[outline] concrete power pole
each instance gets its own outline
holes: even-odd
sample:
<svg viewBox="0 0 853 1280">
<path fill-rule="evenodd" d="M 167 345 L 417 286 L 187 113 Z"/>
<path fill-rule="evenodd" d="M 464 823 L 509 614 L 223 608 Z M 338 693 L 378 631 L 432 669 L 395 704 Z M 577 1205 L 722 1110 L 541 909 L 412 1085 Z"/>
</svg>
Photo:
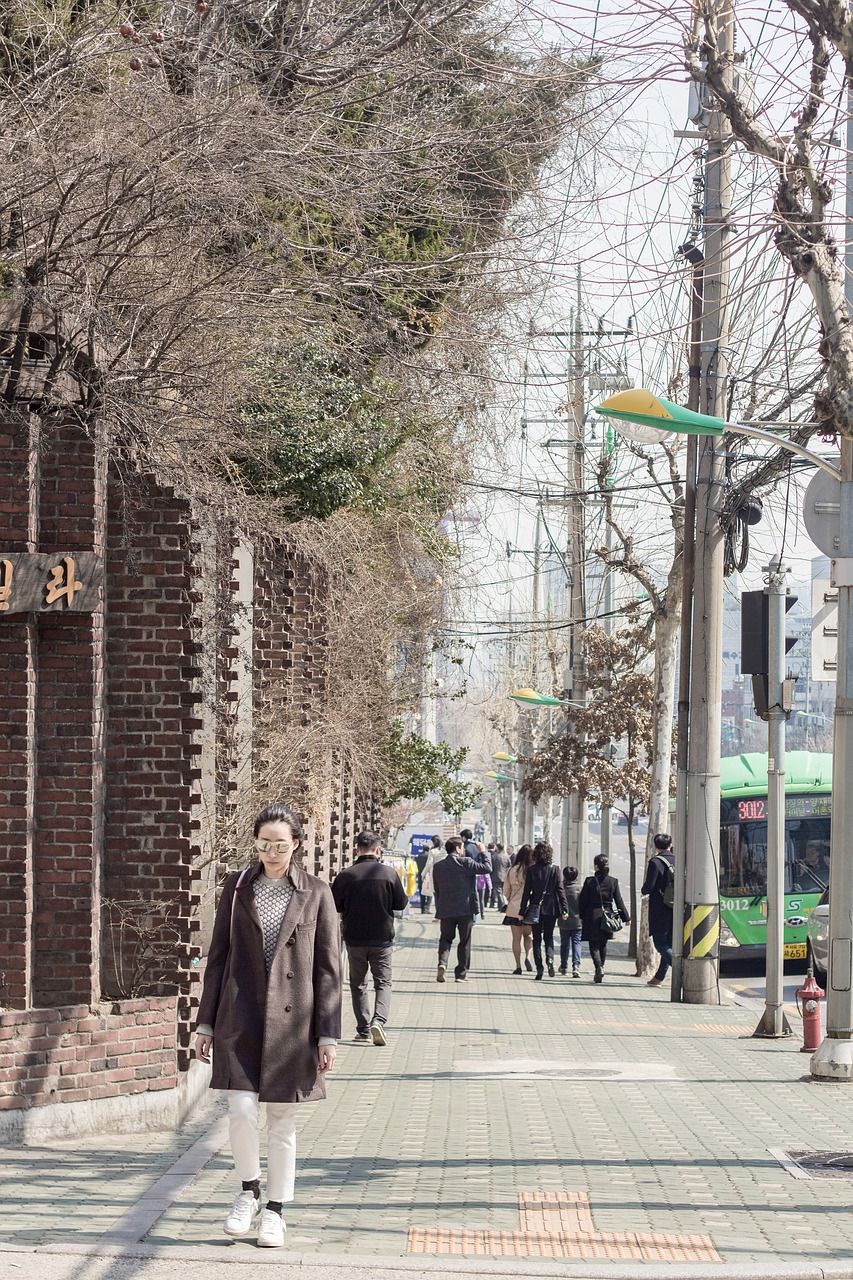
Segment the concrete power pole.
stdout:
<svg viewBox="0 0 853 1280">
<path fill-rule="evenodd" d="M 608 564 L 604 571 L 604 630 L 609 637 L 613 630 L 613 602 L 614 598 L 613 581 L 613 571 Z M 600 841 L 599 852 L 610 859 L 612 844 L 612 806 L 603 804 L 600 811 Z M 612 530 L 608 522 L 605 529 L 605 541 L 606 549 L 610 551 L 612 544 Z"/>
<path fill-rule="evenodd" d="M 719 932 L 719 893 L 717 871 L 719 862 L 723 572 L 724 546 L 721 522 L 725 478 L 724 447 L 710 435 L 701 439 L 698 462 L 696 505 L 696 571 L 694 593 L 690 732 L 689 736 L 684 928 L 681 974 L 684 1003 L 718 1004 Z M 727 416 L 728 356 L 727 294 L 728 290 L 728 242 L 731 216 L 730 129 L 724 114 L 716 109 L 709 114 L 704 217 L 705 237 L 702 361 L 702 412 L 723 418 Z M 718 47 L 729 77 L 733 74 L 734 20 L 731 0 L 720 0 L 718 11 Z"/>
<path fill-rule="evenodd" d="M 586 674 L 582 643 L 586 606 L 585 559 L 585 515 L 583 494 L 585 483 L 584 448 L 584 338 L 581 309 L 581 273 L 578 267 L 576 304 L 573 327 L 573 358 L 570 382 L 570 405 L 567 468 L 567 556 L 570 575 L 568 605 L 571 650 L 569 675 L 566 685 L 573 703 L 584 703 L 586 695 Z M 586 869 L 587 824 L 585 799 L 576 793 L 566 798 L 563 807 L 563 862 L 575 865 L 582 874 Z"/>
<path fill-rule="evenodd" d="M 853 785 L 847 785 L 853 771 L 853 440 L 843 438 L 841 444 L 840 543 L 838 557 L 832 563 L 832 581 L 838 592 L 838 651 L 833 753 L 833 777 L 829 907 L 830 952 L 827 976 L 826 1036 L 810 1061 L 811 1074 L 817 1078 L 853 1082 L 853 865 L 848 846 L 853 823 Z M 847 234 L 845 257 L 845 296 L 848 313 L 853 317 L 853 82 L 848 81 L 846 204 Z"/>
</svg>

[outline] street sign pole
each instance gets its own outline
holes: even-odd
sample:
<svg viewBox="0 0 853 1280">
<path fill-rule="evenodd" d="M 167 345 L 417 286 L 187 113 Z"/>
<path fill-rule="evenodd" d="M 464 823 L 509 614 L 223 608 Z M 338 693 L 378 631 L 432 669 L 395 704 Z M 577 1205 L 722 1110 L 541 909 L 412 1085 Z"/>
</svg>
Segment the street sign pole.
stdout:
<svg viewBox="0 0 853 1280">
<path fill-rule="evenodd" d="M 766 978 L 765 1010 L 754 1033 L 755 1037 L 774 1038 L 791 1035 L 791 1030 L 783 1009 L 785 815 L 785 729 L 787 718 L 785 707 L 785 626 L 786 570 L 779 557 L 774 557 L 768 567 L 768 614 L 769 628 L 768 699 L 767 897 Z"/>
</svg>

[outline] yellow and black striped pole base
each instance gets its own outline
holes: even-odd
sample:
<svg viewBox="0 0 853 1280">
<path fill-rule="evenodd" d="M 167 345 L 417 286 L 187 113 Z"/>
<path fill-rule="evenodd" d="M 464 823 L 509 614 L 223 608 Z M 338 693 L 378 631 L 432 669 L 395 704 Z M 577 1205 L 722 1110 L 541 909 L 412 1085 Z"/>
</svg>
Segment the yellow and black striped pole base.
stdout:
<svg viewBox="0 0 853 1280">
<path fill-rule="evenodd" d="M 685 904 L 685 912 L 683 942 L 683 958 L 717 957 L 719 950 L 720 926 L 720 912 L 719 903 L 709 904 Z"/>
</svg>

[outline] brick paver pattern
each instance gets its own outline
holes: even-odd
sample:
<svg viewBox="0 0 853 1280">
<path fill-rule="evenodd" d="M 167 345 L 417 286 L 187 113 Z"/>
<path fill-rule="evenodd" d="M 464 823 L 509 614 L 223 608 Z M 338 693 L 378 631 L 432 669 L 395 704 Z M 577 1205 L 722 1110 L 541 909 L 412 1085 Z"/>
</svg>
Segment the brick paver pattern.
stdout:
<svg viewBox="0 0 853 1280">
<path fill-rule="evenodd" d="M 605 984 L 594 986 L 586 956 L 581 979 L 513 977 L 508 932 L 491 911 L 475 928 L 471 981 L 435 983 L 437 925 L 416 915 L 402 924 L 395 959 L 395 985 L 387 1048 L 342 1042 L 327 1102 L 305 1106 L 300 1125 L 296 1202 L 286 1207 L 287 1249 L 297 1253 L 403 1254 L 428 1252 L 510 1257 L 537 1256 L 749 1264 L 853 1260 L 853 1184 L 843 1181 L 793 1179 L 769 1149 L 853 1150 L 853 1089 L 812 1083 L 797 1040 L 754 1041 L 755 1015 L 727 1000 L 721 1008 L 671 1005 L 667 988 L 650 989 L 632 975 L 633 965 L 616 955 L 608 960 Z M 179 1133 L 101 1138 L 4 1153 L 0 1241 L 27 1244 L 94 1241 L 158 1179 L 222 1109 L 217 1099 Z M 221 1222 L 238 1188 L 226 1146 L 154 1225 L 146 1240 L 157 1245 L 221 1245 L 223 1251 L 255 1248 L 253 1239 L 231 1242 L 221 1235 Z M 565 1064 L 562 1077 L 497 1078 L 487 1072 L 509 1062 Z M 596 1063 L 626 1065 L 626 1073 L 595 1078 Z M 344 1028 L 355 1033 L 347 1000 Z"/>
</svg>

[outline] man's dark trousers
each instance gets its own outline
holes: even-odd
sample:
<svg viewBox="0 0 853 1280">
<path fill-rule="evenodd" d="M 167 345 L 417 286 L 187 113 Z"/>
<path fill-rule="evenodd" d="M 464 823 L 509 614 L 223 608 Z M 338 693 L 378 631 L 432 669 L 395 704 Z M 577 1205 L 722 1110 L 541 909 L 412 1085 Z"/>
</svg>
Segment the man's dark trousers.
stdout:
<svg viewBox="0 0 853 1280">
<path fill-rule="evenodd" d="M 654 977 L 661 982 L 665 979 L 672 964 L 672 927 L 668 929 L 662 928 L 652 933 L 652 940 L 655 948 L 658 952 L 660 957 L 659 965 Z"/>
<path fill-rule="evenodd" d="M 458 930 L 457 963 L 454 974 L 458 978 L 464 978 L 469 970 L 471 953 L 471 940 L 473 925 L 473 915 L 444 918 L 440 922 L 439 964 L 447 966 L 452 944 Z"/>
<path fill-rule="evenodd" d="M 357 1033 L 364 1036 L 368 1035 L 371 1020 L 385 1025 L 389 1014 L 391 1001 L 393 944 L 360 946 L 347 944 L 349 964 L 349 979 L 353 1011 L 356 1019 Z M 371 1016 L 368 992 L 368 972 L 372 973 L 375 992 L 374 1012 Z"/>
</svg>

